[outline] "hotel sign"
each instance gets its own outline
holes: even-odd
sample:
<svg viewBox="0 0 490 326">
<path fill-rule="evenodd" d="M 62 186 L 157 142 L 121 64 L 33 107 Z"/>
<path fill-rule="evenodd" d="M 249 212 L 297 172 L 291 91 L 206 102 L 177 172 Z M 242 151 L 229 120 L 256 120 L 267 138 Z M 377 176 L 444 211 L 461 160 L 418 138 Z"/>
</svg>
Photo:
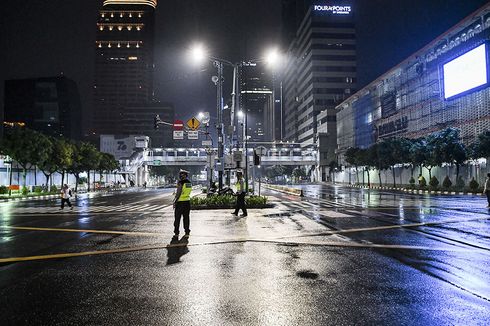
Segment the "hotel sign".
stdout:
<svg viewBox="0 0 490 326">
<path fill-rule="evenodd" d="M 331 5 L 333 6 L 327 5 L 314 5 L 314 11 L 318 11 L 327 12 L 334 14 L 341 15 L 349 15 L 351 12 L 351 6 L 341 6 Z"/>
</svg>

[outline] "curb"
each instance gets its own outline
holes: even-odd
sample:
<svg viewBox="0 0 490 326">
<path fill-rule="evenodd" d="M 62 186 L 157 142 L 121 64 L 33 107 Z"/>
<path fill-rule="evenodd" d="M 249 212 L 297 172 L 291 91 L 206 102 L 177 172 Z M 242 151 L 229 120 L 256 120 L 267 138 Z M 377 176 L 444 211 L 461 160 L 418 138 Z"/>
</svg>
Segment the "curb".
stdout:
<svg viewBox="0 0 490 326">
<path fill-rule="evenodd" d="M 482 196 L 483 194 L 482 192 L 478 192 L 474 193 L 470 192 L 465 192 L 443 191 L 424 190 L 414 189 L 399 188 L 389 187 L 384 187 L 374 186 L 370 187 L 359 185 L 346 184 L 345 187 L 364 189 L 368 190 L 372 189 L 381 190 L 388 190 L 399 191 L 407 193 L 418 194 L 441 195 L 455 195 Z"/>
<path fill-rule="evenodd" d="M 34 196 L 26 197 L 6 198 L 2 198 L 1 197 L 0 202 L 19 201 L 29 201 L 44 200 L 49 199 L 58 198 L 61 196 L 58 194 L 53 194 L 55 195 Z M 78 192 L 78 193 L 73 196 L 75 196 L 83 194 L 104 194 L 112 192 L 119 192 L 124 190 L 126 189 L 117 189 L 119 190 L 103 191 L 93 192 L 89 192 L 83 191 L 85 192 Z"/>
<path fill-rule="evenodd" d="M 281 192 L 288 194 L 297 196 L 301 197 L 305 197 L 302 189 L 285 187 L 284 186 L 274 185 L 263 184 L 262 186 L 266 188 Z"/>
</svg>

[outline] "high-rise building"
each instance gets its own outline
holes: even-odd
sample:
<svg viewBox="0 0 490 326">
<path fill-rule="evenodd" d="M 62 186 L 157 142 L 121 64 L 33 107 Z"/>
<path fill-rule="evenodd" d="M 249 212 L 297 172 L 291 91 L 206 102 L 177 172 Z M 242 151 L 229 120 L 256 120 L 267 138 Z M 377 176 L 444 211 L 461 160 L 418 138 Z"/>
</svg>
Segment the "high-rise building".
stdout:
<svg viewBox="0 0 490 326">
<path fill-rule="evenodd" d="M 136 111 L 152 102 L 153 98 L 153 74 L 154 62 L 153 58 L 154 16 L 157 0 L 105 0 L 99 14 L 97 25 L 94 96 L 94 108 L 92 126 L 92 131 L 96 134 L 127 134 L 127 126 L 124 122 L 130 120 L 132 116 L 137 115 Z M 149 120 L 147 125 L 143 125 L 137 134 L 144 134 L 149 130 L 153 130 L 153 121 Z"/>
<path fill-rule="evenodd" d="M 77 85 L 75 81 L 63 76 L 58 77 L 52 77 L 29 79 L 9 80 L 5 81 L 4 116 L 3 121 L 5 125 L 22 125 L 45 134 L 56 137 L 63 137 L 75 140 L 81 140 L 81 103 Z"/>
<path fill-rule="evenodd" d="M 340 0 L 336 2 L 330 1 L 325 4 L 312 4 L 307 7 L 303 6 L 310 2 L 298 0 L 301 5 L 290 7 L 290 14 L 295 10 L 300 13 L 306 11 L 305 15 L 297 27 L 295 37 L 290 44 L 288 50 L 288 63 L 284 74 L 283 85 L 284 101 L 283 105 L 284 123 L 284 140 L 299 142 L 302 147 L 314 147 L 320 151 L 320 168 L 325 168 L 331 162 L 336 160 L 336 134 L 335 107 L 355 92 L 356 86 L 356 40 L 354 16 L 354 7 L 348 2 Z M 291 6 L 294 1 L 284 1 Z M 324 171 L 320 172 L 325 175 Z"/>
<path fill-rule="evenodd" d="M 239 71 L 240 90 L 239 97 L 239 109 L 246 113 L 247 136 L 249 136 L 249 140 L 256 142 L 270 141 L 274 140 L 274 123 L 272 79 L 272 73 L 267 71 L 264 64 L 252 62 L 242 62 Z"/>
</svg>

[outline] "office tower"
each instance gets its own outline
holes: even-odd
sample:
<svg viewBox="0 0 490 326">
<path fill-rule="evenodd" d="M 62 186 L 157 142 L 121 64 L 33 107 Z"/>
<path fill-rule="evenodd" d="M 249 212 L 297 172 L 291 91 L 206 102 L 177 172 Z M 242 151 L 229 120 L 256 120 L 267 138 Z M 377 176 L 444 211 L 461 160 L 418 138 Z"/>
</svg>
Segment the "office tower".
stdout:
<svg viewBox="0 0 490 326">
<path fill-rule="evenodd" d="M 3 121 L 6 126 L 20 125 L 43 133 L 55 137 L 63 137 L 75 140 L 81 140 L 81 104 L 77 84 L 72 80 L 63 76 L 58 77 L 53 77 L 29 79 L 9 80 L 5 81 L 4 117 Z"/>
<path fill-rule="evenodd" d="M 97 135 L 104 134 L 127 134 L 128 124 L 141 108 L 152 102 L 153 98 L 153 66 L 154 13 L 157 4 L 157 0 L 105 0 L 99 13 L 97 26 L 94 94 L 94 108 L 92 124 L 92 132 Z M 149 119 L 137 134 L 144 134 L 153 128 L 153 120 Z"/>
<path fill-rule="evenodd" d="M 266 64 L 251 62 L 242 62 L 239 71 L 240 90 L 239 97 L 239 109 L 246 113 L 246 121 L 247 135 L 250 141 L 259 142 L 274 140 L 274 121 L 273 102 L 272 97 L 273 93 L 272 86 L 272 71 L 267 71 Z"/>
<path fill-rule="evenodd" d="M 285 128 L 284 132 L 285 140 L 300 142 L 303 146 L 324 147 L 317 143 L 322 133 L 334 138 L 336 133 L 335 122 L 335 106 L 351 95 L 356 87 L 356 43 L 353 5 L 310 5 L 296 32 L 296 36 L 289 46 L 288 53 L 289 58 L 284 77 L 283 87 L 284 97 L 284 112 Z M 331 126 L 328 131 L 320 127 L 322 122 L 326 122 L 330 122 L 325 127 Z M 328 154 L 333 161 L 334 148 L 329 148 Z M 320 113 L 325 116 L 321 119 L 317 119 Z"/>
</svg>

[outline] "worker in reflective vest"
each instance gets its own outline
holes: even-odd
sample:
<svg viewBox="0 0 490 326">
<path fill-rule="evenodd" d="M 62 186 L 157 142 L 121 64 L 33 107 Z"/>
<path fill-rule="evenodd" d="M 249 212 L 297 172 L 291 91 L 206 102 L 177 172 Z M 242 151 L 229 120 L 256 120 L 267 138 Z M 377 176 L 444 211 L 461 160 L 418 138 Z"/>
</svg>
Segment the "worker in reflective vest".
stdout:
<svg viewBox="0 0 490 326">
<path fill-rule="evenodd" d="M 181 169 L 179 173 L 179 180 L 177 186 L 176 194 L 173 205 L 175 210 L 174 214 L 175 218 L 174 223 L 174 236 L 178 237 L 179 233 L 180 223 L 181 217 L 183 217 L 183 223 L 185 232 L 185 236 L 189 236 L 190 232 L 190 197 L 192 189 L 192 183 L 188 180 L 189 172 Z"/>
<path fill-rule="evenodd" d="M 232 214 L 232 215 L 237 216 L 240 209 L 242 209 L 243 213 L 242 217 L 246 217 L 247 216 L 247 212 L 246 208 L 245 201 L 246 190 L 244 186 L 243 176 L 242 172 L 238 171 L 236 174 L 237 178 L 236 187 L 236 194 L 237 198 L 236 203 L 235 210 Z"/>
</svg>

